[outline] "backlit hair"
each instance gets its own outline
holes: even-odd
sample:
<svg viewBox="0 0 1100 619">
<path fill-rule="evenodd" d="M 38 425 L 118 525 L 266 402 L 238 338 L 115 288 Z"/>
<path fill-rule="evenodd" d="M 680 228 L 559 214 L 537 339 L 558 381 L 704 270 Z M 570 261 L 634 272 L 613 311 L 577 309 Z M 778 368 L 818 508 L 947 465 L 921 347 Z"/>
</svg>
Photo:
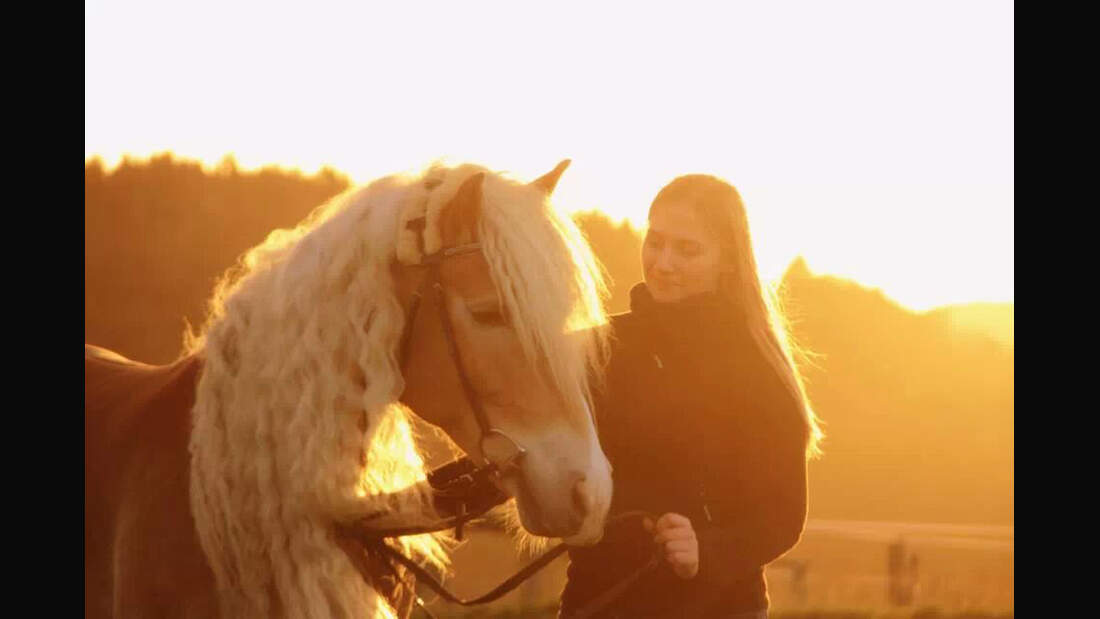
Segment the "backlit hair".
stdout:
<svg viewBox="0 0 1100 619">
<path fill-rule="evenodd" d="M 803 382 L 794 359 L 796 355 L 805 356 L 791 337 L 778 293 L 760 280 L 752 244 L 747 215 L 741 196 L 734 186 L 713 175 L 693 174 L 677 177 L 660 190 L 650 206 L 650 214 L 655 209 L 671 205 L 690 207 L 700 218 L 704 227 L 716 235 L 720 243 L 722 272 L 719 278 L 719 293 L 742 310 L 751 333 L 765 359 L 780 376 L 791 396 L 799 405 L 806 425 L 807 455 L 820 455 L 819 444 L 824 435 L 804 389 Z"/>
</svg>

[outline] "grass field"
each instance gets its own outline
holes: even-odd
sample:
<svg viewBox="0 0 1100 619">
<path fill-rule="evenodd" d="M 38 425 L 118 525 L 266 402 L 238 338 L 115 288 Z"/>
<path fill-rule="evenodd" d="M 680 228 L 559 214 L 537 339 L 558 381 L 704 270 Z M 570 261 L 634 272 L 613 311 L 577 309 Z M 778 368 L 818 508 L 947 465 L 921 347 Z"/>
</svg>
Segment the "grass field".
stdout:
<svg viewBox="0 0 1100 619">
<path fill-rule="evenodd" d="M 1014 528 L 1010 526 L 982 526 L 904 523 L 810 520 L 800 543 L 788 554 L 766 569 L 772 619 L 988 619 L 1014 616 Z M 469 542 L 454 552 L 454 577 L 446 584 L 460 596 L 469 597 L 488 591 L 523 566 L 530 559 L 517 556 L 509 538 L 495 531 L 474 530 Z M 562 557 L 550 564 L 543 572 L 494 604 L 471 610 L 437 601 L 428 605 L 431 612 L 441 618 L 556 617 L 556 600 L 565 581 L 566 558 Z M 893 605 L 889 596 L 888 549 L 892 543 L 903 556 L 911 578 L 911 600 L 904 606 Z"/>
</svg>

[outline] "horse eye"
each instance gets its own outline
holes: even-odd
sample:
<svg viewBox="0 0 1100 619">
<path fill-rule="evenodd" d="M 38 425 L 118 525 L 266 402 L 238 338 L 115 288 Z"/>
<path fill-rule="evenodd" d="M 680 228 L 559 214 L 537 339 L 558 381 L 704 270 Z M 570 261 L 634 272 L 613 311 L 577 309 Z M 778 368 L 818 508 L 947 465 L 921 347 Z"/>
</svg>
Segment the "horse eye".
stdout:
<svg viewBox="0 0 1100 619">
<path fill-rule="evenodd" d="M 480 324 L 490 326 L 506 326 L 508 323 L 506 318 L 499 310 L 493 309 L 492 310 L 474 311 L 472 314 L 474 320 Z"/>
</svg>

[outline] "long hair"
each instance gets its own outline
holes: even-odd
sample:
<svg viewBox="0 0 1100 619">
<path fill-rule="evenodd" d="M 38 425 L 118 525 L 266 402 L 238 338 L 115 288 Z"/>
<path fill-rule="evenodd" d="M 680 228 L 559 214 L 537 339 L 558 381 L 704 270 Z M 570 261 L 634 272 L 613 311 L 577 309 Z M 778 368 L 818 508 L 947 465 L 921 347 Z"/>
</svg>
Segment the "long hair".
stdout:
<svg viewBox="0 0 1100 619">
<path fill-rule="evenodd" d="M 206 357 L 193 411 L 191 501 L 198 536 L 216 577 L 223 615 L 237 617 L 392 616 L 392 609 L 368 586 L 330 536 L 331 524 L 359 517 L 376 508 L 431 514 L 431 497 L 414 491 L 399 493 L 403 504 L 393 505 L 393 493 L 425 479 L 423 460 L 416 446 L 407 409 L 397 401 L 404 388 L 396 351 L 406 317 L 394 292 L 393 262 L 410 260 L 402 223 L 415 216 L 428 216 L 428 232 L 438 228 L 438 208 L 477 167 L 446 168 L 436 164 L 420 174 L 390 176 L 345 193 L 314 211 L 295 229 L 274 231 L 217 284 L 203 333 L 192 337 L 188 349 Z M 486 173 L 480 230 L 484 252 L 494 280 L 530 359 L 546 358 L 562 397 L 582 415 L 590 399 L 585 376 L 599 366 L 606 336 L 602 328 L 566 330 L 566 326 L 606 324 L 601 303 L 605 290 L 594 258 L 570 221 L 553 210 L 544 194 L 495 173 Z M 402 549 L 439 568 L 447 565 L 446 542 L 439 534 L 401 539 Z"/>
<path fill-rule="evenodd" d="M 720 245 L 722 270 L 719 279 L 719 293 L 742 310 L 753 338 L 763 356 L 778 375 L 801 410 L 806 427 L 808 457 L 821 454 L 819 444 L 824 435 L 806 393 L 794 356 L 806 356 L 789 332 L 780 297 L 773 288 L 761 282 L 753 250 L 747 215 L 741 196 L 734 186 L 713 175 L 693 174 L 677 177 L 660 190 L 650 206 L 650 214 L 656 208 L 671 205 L 687 206 L 693 209 L 707 229 L 717 234 Z"/>
</svg>

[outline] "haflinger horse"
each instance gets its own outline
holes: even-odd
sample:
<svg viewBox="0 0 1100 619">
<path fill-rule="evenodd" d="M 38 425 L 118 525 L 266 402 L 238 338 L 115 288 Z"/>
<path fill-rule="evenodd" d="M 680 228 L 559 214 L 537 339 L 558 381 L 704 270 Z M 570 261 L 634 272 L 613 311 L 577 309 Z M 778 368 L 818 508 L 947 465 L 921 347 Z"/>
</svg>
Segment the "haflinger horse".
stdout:
<svg viewBox="0 0 1100 619">
<path fill-rule="evenodd" d="M 419 174 L 389 176 L 343 194 L 313 212 L 293 230 L 276 230 L 221 280 L 210 303 L 209 319 L 178 361 L 168 366 L 149 366 L 86 344 L 85 495 L 86 617 L 387 617 L 408 614 L 410 607 L 378 592 L 378 584 L 362 577 L 361 549 L 335 533 L 341 526 L 381 527 L 439 521 L 411 424 L 410 411 L 444 431 L 475 462 L 493 461 L 485 440 L 504 437 L 518 452 L 494 479 L 514 502 L 522 528 L 532 535 L 583 545 L 599 541 L 610 502 L 610 467 L 599 445 L 590 408 L 589 379 L 598 372 L 607 337 L 599 266 L 574 224 L 554 209 L 548 198 L 568 160 L 534 182 L 524 183 L 473 164 L 431 166 Z M 433 534 L 399 538 L 397 545 L 422 564 L 446 568 L 448 539 Z"/>
</svg>

